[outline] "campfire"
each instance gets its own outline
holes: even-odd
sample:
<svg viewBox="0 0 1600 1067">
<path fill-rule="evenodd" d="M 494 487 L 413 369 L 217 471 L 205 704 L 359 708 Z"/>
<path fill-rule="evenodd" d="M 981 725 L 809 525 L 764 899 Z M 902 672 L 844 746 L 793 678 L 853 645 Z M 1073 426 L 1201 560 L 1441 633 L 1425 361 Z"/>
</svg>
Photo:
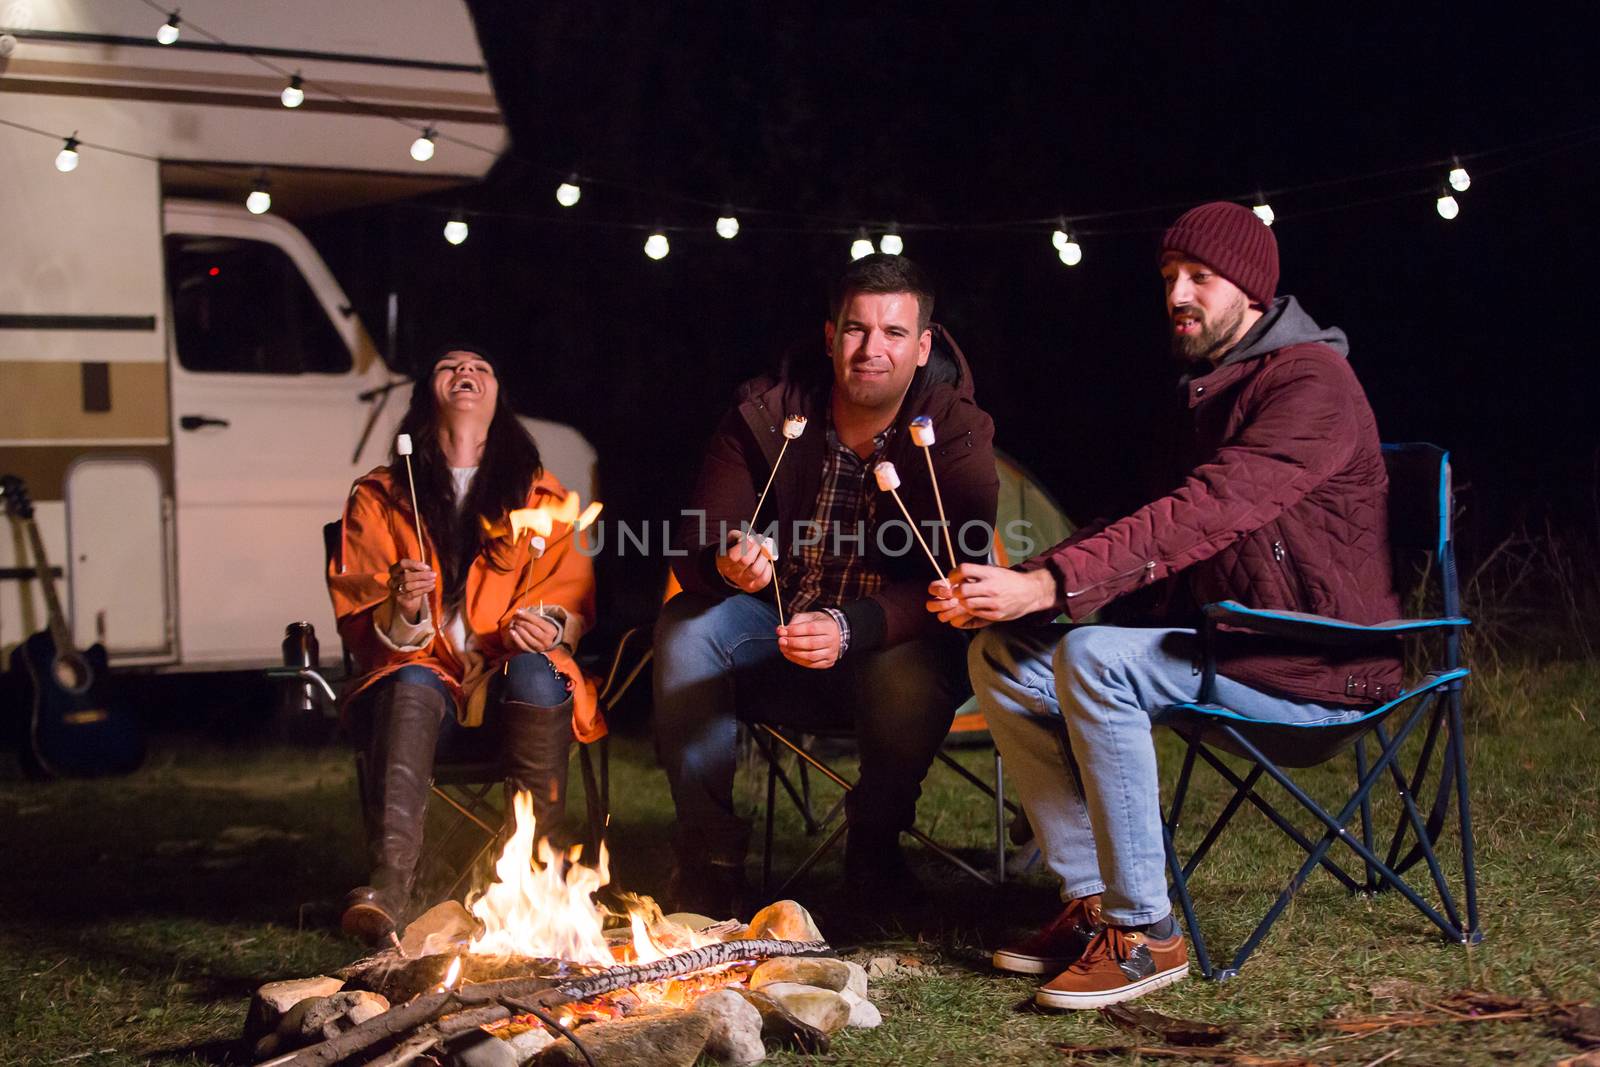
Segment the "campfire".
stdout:
<svg viewBox="0 0 1600 1067">
<path fill-rule="evenodd" d="M 858 965 L 836 959 L 805 909 L 791 900 L 768 905 L 747 924 L 695 916 L 664 916 L 651 899 L 612 890 L 608 907 L 595 898 L 610 882 L 608 853 L 602 844 L 596 867 L 581 863 L 579 846 L 563 852 L 538 835 L 528 794 L 513 797 L 514 831 L 495 863 L 496 878 L 465 907 L 449 900 L 416 919 L 390 947 L 331 976 L 268 984 L 258 991 L 245 1030 L 262 1065 L 404 1064 L 498 1065 L 630 1062 L 691 1064 L 704 1052 L 727 1064 L 759 1063 L 769 1042 L 820 1052 L 845 1025 L 876 1025 L 880 1017 L 866 996 L 866 973 Z"/>
</svg>

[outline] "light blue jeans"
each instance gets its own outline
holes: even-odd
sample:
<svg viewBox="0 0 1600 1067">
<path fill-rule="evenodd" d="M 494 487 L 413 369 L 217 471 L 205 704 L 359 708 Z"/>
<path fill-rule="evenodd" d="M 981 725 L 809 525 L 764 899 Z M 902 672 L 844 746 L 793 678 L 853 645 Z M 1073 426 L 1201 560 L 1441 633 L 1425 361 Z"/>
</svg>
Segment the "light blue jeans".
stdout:
<svg viewBox="0 0 1600 1067">
<path fill-rule="evenodd" d="M 1156 922 L 1170 913 L 1157 770 L 1150 715 L 1164 706 L 1196 699 L 1200 684 L 1199 643 L 1195 630 L 1010 624 L 982 629 L 970 648 L 969 668 L 978 703 L 1020 798 L 1047 864 L 1061 880 L 1066 900 L 1103 893 L 1103 915 L 1120 926 Z M 1360 710 L 1305 703 L 1264 693 L 1218 675 L 1215 701 L 1248 718 L 1307 724 L 1333 723 L 1360 716 Z"/>
</svg>

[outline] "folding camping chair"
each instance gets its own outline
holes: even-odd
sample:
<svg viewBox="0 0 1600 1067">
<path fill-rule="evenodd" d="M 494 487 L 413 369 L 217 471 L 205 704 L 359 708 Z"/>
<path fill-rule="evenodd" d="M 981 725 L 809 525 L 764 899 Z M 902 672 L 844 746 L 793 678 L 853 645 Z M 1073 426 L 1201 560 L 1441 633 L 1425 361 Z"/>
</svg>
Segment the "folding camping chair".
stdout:
<svg viewBox="0 0 1600 1067">
<path fill-rule="evenodd" d="M 1481 942 L 1461 701 L 1462 682 L 1469 672 L 1460 665 L 1460 630 L 1470 622 L 1461 616 L 1451 530 L 1452 498 L 1448 453 L 1429 444 L 1384 445 L 1390 484 L 1390 539 L 1396 554 L 1396 583 L 1416 574 L 1420 592 L 1435 591 L 1442 614 L 1433 618 L 1402 619 L 1364 626 L 1319 616 L 1252 609 L 1232 601 L 1206 605 L 1201 689 L 1197 700 L 1161 709 L 1152 721 L 1170 727 L 1187 741 L 1185 757 L 1163 826 L 1172 891 L 1182 909 L 1203 975 L 1220 980 L 1235 976 L 1314 868 L 1323 867 L 1350 891 L 1396 890 L 1455 943 Z M 1288 725 L 1248 719 L 1214 702 L 1215 661 L 1211 644 L 1218 625 L 1325 647 L 1346 647 L 1403 637 L 1435 635 L 1437 658 L 1421 681 L 1352 721 L 1331 725 Z M 1308 855 L 1226 967 L 1214 967 L 1190 896 L 1190 878 L 1236 812 L 1247 800 Z M 1180 857 L 1174 841 L 1197 757 L 1233 786 L 1233 795 L 1186 861 Z M 1327 762 L 1347 750 L 1354 750 L 1355 789 L 1335 814 L 1320 805 L 1286 772 Z M 1464 916 L 1435 852 L 1454 793 L 1461 849 Z M 1370 798 L 1373 788 L 1385 777 L 1391 778 L 1403 809 L 1381 859 L 1375 844 Z M 1313 841 L 1256 790 L 1263 775 L 1273 780 L 1324 829 Z M 1438 908 L 1404 880 L 1404 873 L 1425 860 Z M 1365 877 L 1354 876 L 1329 855 L 1336 841 L 1345 844 L 1365 865 Z M 1402 768 L 1402 745 L 1425 723 L 1425 737 L 1408 776 Z M 1436 754 L 1441 755 L 1428 816 L 1423 817 L 1424 793 Z M 1242 776 L 1218 756 L 1218 749 L 1246 759 L 1250 767 Z M 1345 828 L 1359 814 L 1359 839 Z M 1418 555 L 1427 562 L 1420 569 L 1411 564 Z M 1379 752 L 1369 759 L 1368 739 Z"/>
</svg>

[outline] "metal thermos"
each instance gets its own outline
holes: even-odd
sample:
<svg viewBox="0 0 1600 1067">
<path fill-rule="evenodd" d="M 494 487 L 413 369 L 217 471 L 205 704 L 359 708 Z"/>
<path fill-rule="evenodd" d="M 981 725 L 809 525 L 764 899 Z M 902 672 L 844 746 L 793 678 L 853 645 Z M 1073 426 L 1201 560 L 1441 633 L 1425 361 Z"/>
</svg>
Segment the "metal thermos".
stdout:
<svg viewBox="0 0 1600 1067">
<path fill-rule="evenodd" d="M 287 625 L 282 645 L 284 667 L 295 668 L 320 668 L 319 645 L 312 623 L 304 621 L 299 621 Z M 285 685 L 283 712 L 292 715 L 303 715 L 318 712 L 317 692 L 312 682 L 290 682 Z"/>
</svg>

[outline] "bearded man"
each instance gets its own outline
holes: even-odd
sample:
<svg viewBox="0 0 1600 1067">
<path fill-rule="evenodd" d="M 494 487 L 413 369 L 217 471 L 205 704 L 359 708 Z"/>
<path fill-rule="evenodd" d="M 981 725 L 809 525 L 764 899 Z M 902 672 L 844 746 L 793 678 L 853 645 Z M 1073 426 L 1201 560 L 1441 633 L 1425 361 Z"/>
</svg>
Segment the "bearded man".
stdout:
<svg viewBox="0 0 1600 1067">
<path fill-rule="evenodd" d="M 1187 947 L 1169 906 L 1151 712 L 1197 697 L 1201 651 L 1193 624 L 1149 628 L 1053 625 L 1060 613 L 1077 623 L 1116 599 L 1170 577 L 1167 615 L 1191 621 L 1199 604 L 1231 599 L 1259 609 L 1314 613 L 1366 624 L 1399 616 L 1387 535 L 1387 478 L 1373 412 L 1349 364 L 1343 331 L 1318 327 L 1291 296 L 1275 297 L 1279 254 L 1273 233 L 1244 206 L 1216 201 L 1187 211 L 1165 234 L 1159 259 L 1174 352 L 1187 366 L 1183 381 L 1202 460 L 1174 491 L 1113 523 L 1094 526 L 1013 569 L 962 563 L 951 581 L 931 584 L 927 609 L 955 627 L 984 628 L 971 647 L 969 665 L 974 691 L 1050 867 L 1061 880 L 1066 908 L 1031 939 L 995 952 L 994 965 L 1003 970 L 1056 976 L 1038 991 L 1035 1002 L 1050 1009 L 1094 1008 L 1130 999 L 1181 979 L 1187 972 Z M 1314 653 L 1241 634 L 1219 634 L 1216 701 L 1247 718 L 1306 724 L 1343 721 L 1395 694 L 1401 662 L 1388 648 Z"/>
</svg>

